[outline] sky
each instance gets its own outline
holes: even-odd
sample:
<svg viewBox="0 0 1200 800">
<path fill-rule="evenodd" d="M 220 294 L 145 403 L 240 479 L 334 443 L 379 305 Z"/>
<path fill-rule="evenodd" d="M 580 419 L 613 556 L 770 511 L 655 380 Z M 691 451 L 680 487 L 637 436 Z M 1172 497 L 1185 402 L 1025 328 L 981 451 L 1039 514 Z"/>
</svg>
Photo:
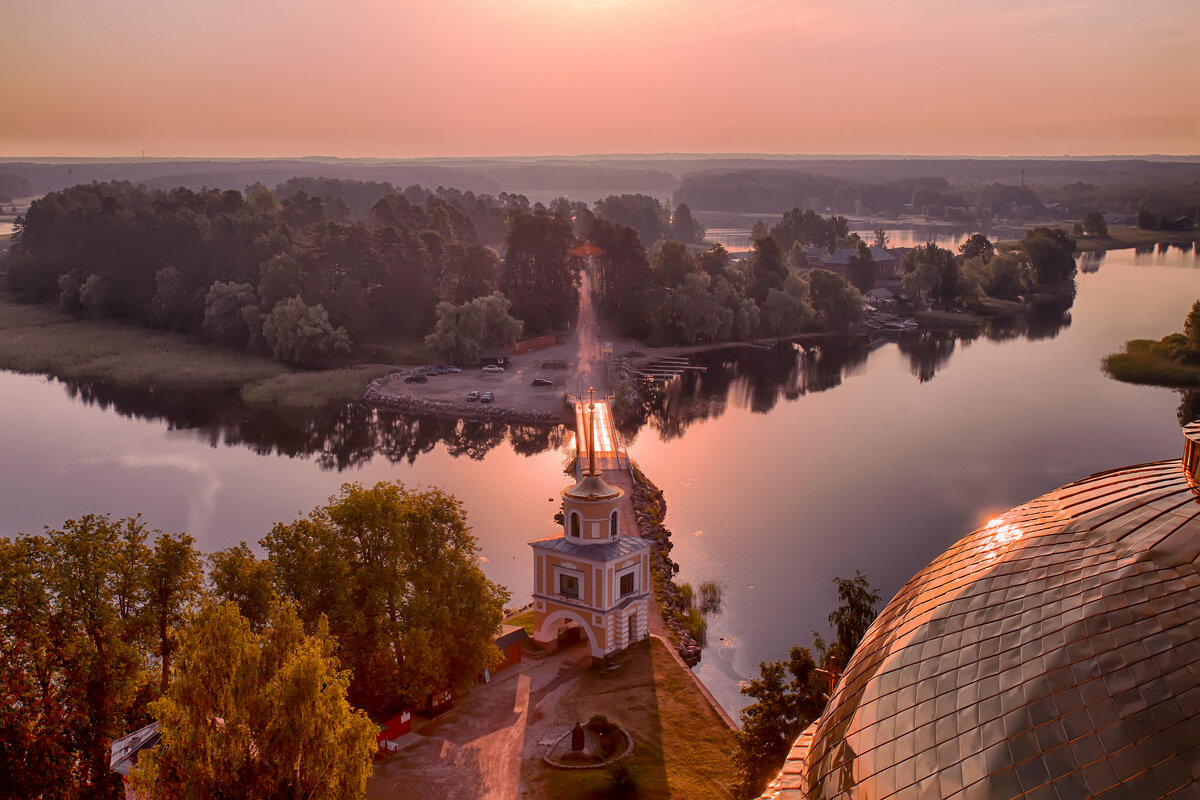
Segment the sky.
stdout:
<svg viewBox="0 0 1200 800">
<path fill-rule="evenodd" d="M 0 157 L 67 156 L 228 157 L 301 156 L 394 157 L 570 155 L 602 153 L 719 153 L 998 155 L 1200 154 L 1200 64 L 1194 52 L 1200 5 L 1196 0 L 1088 0 L 1084 2 L 959 0 L 439 0 L 0 0 Z"/>
</svg>

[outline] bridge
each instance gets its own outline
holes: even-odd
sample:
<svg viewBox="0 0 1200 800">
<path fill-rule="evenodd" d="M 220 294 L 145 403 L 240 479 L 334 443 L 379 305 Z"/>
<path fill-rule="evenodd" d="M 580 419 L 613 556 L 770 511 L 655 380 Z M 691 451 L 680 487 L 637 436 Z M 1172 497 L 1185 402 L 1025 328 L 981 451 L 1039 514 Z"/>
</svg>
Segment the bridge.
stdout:
<svg viewBox="0 0 1200 800">
<path fill-rule="evenodd" d="M 595 397 L 593 389 L 586 395 L 572 395 L 570 399 L 574 405 L 576 416 L 576 477 L 581 478 L 584 466 L 589 417 L 593 420 L 593 441 L 597 467 L 606 473 L 629 468 L 627 451 L 620 445 L 611 411 L 611 401 L 609 397 Z"/>
</svg>

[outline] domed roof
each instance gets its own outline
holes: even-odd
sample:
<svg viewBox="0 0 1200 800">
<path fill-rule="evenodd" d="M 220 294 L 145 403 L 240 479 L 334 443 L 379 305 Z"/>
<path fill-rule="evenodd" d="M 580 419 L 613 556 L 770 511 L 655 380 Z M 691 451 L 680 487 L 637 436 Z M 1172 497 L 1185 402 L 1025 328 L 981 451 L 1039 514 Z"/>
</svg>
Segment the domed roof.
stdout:
<svg viewBox="0 0 1200 800">
<path fill-rule="evenodd" d="M 1200 794 L 1200 504 L 1191 476 L 1200 462 L 1200 426 L 1191 425 L 1184 459 L 1101 472 L 1011 510 L 961 539 L 905 585 L 880 614 L 855 653 L 820 719 L 798 740 L 776 785 L 777 797 L 836 798 L 936 797 L 943 798 L 1163 797 L 1183 787 Z"/>
<path fill-rule="evenodd" d="M 566 498 L 586 501 L 607 500 L 619 497 L 623 494 L 622 490 L 606 482 L 598 472 L 585 473 L 578 483 L 562 491 L 562 495 Z"/>
</svg>

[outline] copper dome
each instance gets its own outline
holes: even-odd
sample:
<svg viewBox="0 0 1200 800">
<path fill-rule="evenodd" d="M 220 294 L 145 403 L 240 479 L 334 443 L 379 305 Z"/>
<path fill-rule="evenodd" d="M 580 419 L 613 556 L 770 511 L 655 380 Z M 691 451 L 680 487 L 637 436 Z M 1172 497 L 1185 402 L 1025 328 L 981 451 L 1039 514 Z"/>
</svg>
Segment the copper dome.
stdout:
<svg viewBox="0 0 1200 800">
<path fill-rule="evenodd" d="M 1102 472 L 1018 506 L 964 537 L 908 582 L 882 612 L 856 651 L 821 718 L 799 738 L 770 796 L 782 798 L 1059 798 L 1200 797 L 1200 504 L 1192 476 L 1200 459 L 1200 425 L 1188 425 L 1186 458 Z"/>
</svg>

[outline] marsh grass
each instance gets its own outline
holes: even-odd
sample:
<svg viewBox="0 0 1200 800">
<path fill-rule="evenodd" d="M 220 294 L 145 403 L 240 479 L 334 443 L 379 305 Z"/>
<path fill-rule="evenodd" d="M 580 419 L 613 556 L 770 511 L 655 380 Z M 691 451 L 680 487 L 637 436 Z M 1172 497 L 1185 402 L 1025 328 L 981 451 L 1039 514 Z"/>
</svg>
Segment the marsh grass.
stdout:
<svg viewBox="0 0 1200 800">
<path fill-rule="evenodd" d="M 1112 354 L 1103 359 L 1102 363 L 1104 371 L 1115 379 L 1129 383 L 1184 387 L 1200 386 L 1200 367 L 1188 365 L 1169 357 L 1162 352 L 1163 342 L 1139 339 L 1127 342 L 1124 352 Z"/>
<path fill-rule="evenodd" d="M 270 406 L 285 408 L 320 408 L 332 402 L 359 399 L 369 381 L 395 371 L 393 367 L 380 365 L 307 372 L 288 372 L 260 381 L 244 385 L 240 392 L 242 400 L 249 405 Z"/>
<path fill-rule="evenodd" d="M 209 346 L 182 335 L 107 322 L 77 320 L 50 306 L 32 306 L 20 304 L 6 297 L 0 297 L 0 368 L 24 372 L 45 373 L 67 380 L 93 380 L 123 386 L 187 387 L 194 386 L 228 387 L 265 379 L 288 371 L 287 367 L 268 359 Z"/>
<path fill-rule="evenodd" d="M 66 380 L 95 381 L 123 387 L 194 388 L 241 388 L 242 401 L 252 405 L 308 409 L 359 397 L 368 382 L 393 370 L 383 365 L 308 372 L 295 370 L 263 357 L 216 347 L 184 335 L 109 322 L 78 320 L 48 305 L 25 305 L 0 295 L 0 369 L 47 374 Z"/>
</svg>

